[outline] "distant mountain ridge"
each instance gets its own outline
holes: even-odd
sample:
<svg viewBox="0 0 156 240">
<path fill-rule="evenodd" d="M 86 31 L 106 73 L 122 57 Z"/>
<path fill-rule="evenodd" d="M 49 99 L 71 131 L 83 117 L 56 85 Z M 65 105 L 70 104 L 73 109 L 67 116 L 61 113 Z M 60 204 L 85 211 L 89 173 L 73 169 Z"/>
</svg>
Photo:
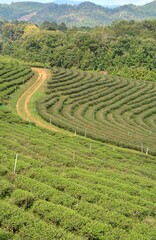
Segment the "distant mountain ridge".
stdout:
<svg viewBox="0 0 156 240">
<path fill-rule="evenodd" d="M 24 20 L 39 24 L 43 23 L 44 21 L 55 22 L 59 23 L 64 22 L 69 26 L 88 26 L 92 27 L 98 25 L 106 25 L 110 24 L 114 21 L 119 20 L 135 20 L 152 19 L 156 19 L 156 0 L 152 2 L 141 6 L 137 6 L 132 4 L 120 6 L 115 8 L 110 8 L 104 7 L 100 5 L 97 5 L 91 2 L 83 2 L 76 5 L 64 4 L 48 3 L 26 2 L 14 2 L 9 5 L 5 4 L 0 4 L 0 20 Z M 67 0 L 55 0 L 58 1 L 64 2 Z M 69 0 L 68 2 L 74 2 Z"/>
<path fill-rule="evenodd" d="M 81 3 L 83 1 L 79 1 L 65 0 L 54 0 L 56 1 L 52 1 L 52 3 L 61 4 L 75 5 L 77 5 Z"/>
</svg>

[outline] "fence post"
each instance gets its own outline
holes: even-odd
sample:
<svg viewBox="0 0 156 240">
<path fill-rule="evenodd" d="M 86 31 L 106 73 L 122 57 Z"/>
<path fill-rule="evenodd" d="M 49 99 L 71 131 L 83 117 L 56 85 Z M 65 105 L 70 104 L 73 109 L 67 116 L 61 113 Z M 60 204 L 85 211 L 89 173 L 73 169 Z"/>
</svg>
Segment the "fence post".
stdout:
<svg viewBox="0 0 156 240">
<path fill-rule="evenodd" d="M 16 168 L 18 156 L 18 153 L 17 153 L 15 158 L 14 171 L 14 175 L 16 172 Z"/>
<path fill-rule="evenodd" d="M 149 148 L 147 147 L 146 151 L 146 155 L 148 155 Z"/>
<path fill-rule="evenodd" d="M 90 142 L 90 152 L 92 149 L 92 144 Z"/>
</svg>

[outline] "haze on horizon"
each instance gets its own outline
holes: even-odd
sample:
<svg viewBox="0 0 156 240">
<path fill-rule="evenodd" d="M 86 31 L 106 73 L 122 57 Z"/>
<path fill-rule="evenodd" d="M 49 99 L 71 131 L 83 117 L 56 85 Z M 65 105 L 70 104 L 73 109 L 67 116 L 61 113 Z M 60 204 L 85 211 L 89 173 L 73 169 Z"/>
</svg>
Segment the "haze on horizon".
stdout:
<svg viewBox="0 0 156 240">
<path fill-rule="evenodd" d="M 95 4 L 104 5 L 123 5 L 128 4 L 143 5 L 147 3 L 152 2 L 152 0 L 86 0 L 87 1 L 94 2 Z M 34 2 L 40 2 L 45 3 L 49 2 L 53 2 L 56 0 L 0 0 L 0 3 L 5 3 L 10 4 L 12 2 L 22 2 L 26 1 L 29 2 L 27 1 Z M 79 0 L 83 2 L 85 1 L 81 0 Z M 71 0 L 74 1 L 78 1 L 76 0 Z"/>
</svg>

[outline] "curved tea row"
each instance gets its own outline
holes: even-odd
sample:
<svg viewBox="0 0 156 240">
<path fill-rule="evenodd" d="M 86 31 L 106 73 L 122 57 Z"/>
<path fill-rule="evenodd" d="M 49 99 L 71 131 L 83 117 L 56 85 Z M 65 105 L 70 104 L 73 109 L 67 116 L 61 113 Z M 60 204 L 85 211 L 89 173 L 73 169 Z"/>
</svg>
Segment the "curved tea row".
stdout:
<svg viewBox="0 0 156 240">
<path fill-rule="evenodd" d="M 9 99 L 11 94 L 17 89 L 19 85 L 26 82 L 31 77 L 33 73 L 32 74 L 31 68 L 21 65 L 17 63 L 9 63 L 1 61 L 0 62 L 0 101 L 1 104 L 7 102 Z"/>
<path fill-rule="evenodd" d="M 84 72 L 60 69 L 58 69 L 53 72 L 53 78 L 48 83 L 46 93 L 46 97 L 39 103 L 38 107 L 39 111 L 43 118 L 58 126 L 91 138 L 125 147 L 131 148 L 148 152 L 152 154 L 156 154 L 155 144 L 156 142 L 156 85 L 154 82 L 136 81 L 114 77 L 103 76 L 98 73 Z"/>
</svg>

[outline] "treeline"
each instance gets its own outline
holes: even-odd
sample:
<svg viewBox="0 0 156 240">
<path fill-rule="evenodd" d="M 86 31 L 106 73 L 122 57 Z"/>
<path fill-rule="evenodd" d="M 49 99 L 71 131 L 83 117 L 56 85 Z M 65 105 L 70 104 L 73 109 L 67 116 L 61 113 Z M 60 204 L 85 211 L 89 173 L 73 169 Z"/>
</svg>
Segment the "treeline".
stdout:
<svg viewBox="0 0 156 240">
<path fill-rule="evenodd" d="M 0 50 L 1 54 L 10 55 L 28 62 L 39 62 L 53 67 L 54 66 L 66 68 L 78 68 L 84 70 L 89 70 L 106 71 L 111 74 L 138 79 L 151 80 L 156 80 L 156 20 L 148 20 L 140 22 L 130 21 L 122 21 L 113 23 L 111 26 L 105 27 L 100 27 L 88 28 L 84 27 L 78 28 L 74 27 L 69 29 L 64 23 L 59 24 L 46 22 L 39 26 L 22 22 L 15 21 L 11 22 L 0 22 L 0 31 L 1 35 Z"/>
</svg>

